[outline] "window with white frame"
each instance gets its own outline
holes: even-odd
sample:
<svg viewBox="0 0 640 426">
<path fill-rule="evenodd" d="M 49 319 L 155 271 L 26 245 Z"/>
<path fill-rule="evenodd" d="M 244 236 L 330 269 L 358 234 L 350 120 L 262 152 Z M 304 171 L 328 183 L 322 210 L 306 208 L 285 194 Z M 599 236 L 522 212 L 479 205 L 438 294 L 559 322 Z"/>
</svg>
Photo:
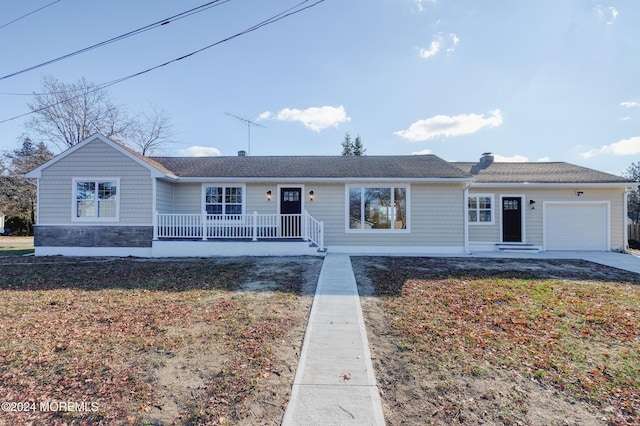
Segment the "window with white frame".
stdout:
<svg viewBox="0 0 640 426">
<path fill-rule="evenodd" d="M 493 209 L 494 203 L 494 198 L 493 194 L 477 194 L 475 195 L 469 195 L 468 200 L 468 220 L 470 224 L 494 224 L 494 219 Z"/>
<path fill-rule="evenodd" d="M 205 189 L 205 209 L 208 215 L 242 215 L 243 213 L 244 188 L 240 186 L 207 186 Z"/>
<path fill-rule="evenodd" d="M 408 230 L 407 211 L 407 203 L 408 187 L 348 187 L 347 193 L 348 199 L 348 230 L 381 230 L 404 231 Z"/>
<path fill-rule="evenodd" d="M 119 215 L 119 179 L 74 179 L 74 220 L 97 220 L 114 221 L 118 219 Z"/>
</svg>

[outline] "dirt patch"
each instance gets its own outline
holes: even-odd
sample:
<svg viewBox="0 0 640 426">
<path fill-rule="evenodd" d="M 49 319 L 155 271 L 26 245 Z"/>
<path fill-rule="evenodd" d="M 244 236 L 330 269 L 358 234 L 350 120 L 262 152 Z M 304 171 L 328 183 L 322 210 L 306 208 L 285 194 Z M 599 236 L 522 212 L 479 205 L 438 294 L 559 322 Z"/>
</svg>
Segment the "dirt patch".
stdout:
<svg viewBox="0 0 640 426">
<path fill-rule="evenodd" d="M 388 425 L 415 424 L 520 424 L 570 425 L 634 424 L 639 418 L 637 368 L 633 367 L 640 350 L 640 324 L 631 322 L 627 330 L 608 329 L 602 293 L 611 293 L 619 282 L 623 301 L 630 318 L 638 318 L 640 290 L 635 286 L 640 280 L 638 275 L 584 261 L 562 260 L 428 258 L 379 258 L 353 257 L 352 262 L 358 284 L 376 376 L 382 396 L 385 419 Z M 496 305 L 495 312 L 511 304 L 518 306 L 521 297 L 507 286 L 493 288 L 494 284 L 515 283 L 534 288 L 537 301 L 565 303 L 558 290 L 579 292 L 572 300 L 577 304 L 594 299 L 594 305 L 584 304 L 587 329 L 569 331 L 567 335 L 554 335 L 551 326 L 571 317 L 572 312 L 557 312 L 550 307 L 526 310 L 522 318 L 517 316 L 520 311 L 513 309 L 513 319 L 495 316 L 487 306 Z M 556 339 L 573 339 L 591 352 L 602 354 L 587 373 L 561 365 L 574 354 L 558 356 L 539 348 L 548 344 L 536 335 L 543 326 L 548 326 L 550 346 L 557 348 L 557 352 L 570 352 L 569 345 L 559 344 Z M 615 379 L 609 377 L 598 382 L 599 378 L 612 373 L 604 364 L 614 365 L 613 352 L 620 354 L 620 362 L 630 369 L 627 389 L 614 386 L 604 387 L 599 399 L 593 391 L 597 385 L 606 386 Z M 439 302 L 448 313 L 439 316 L 424 312 L 425 306 L 437 306 Z M 564 369 L 564 376 L 553 376 L 553 368 Z M 459 290 L 473 287 L 476 283 L 481 287 L 473 293 Z M 429 303 L 423 299 L 435 294 L 438 300 Z M 541 318 L 528 323 L 533 311 Z M 626 399 L 616 397 L 619 392 L 626 393 Z M 546 362 L 558 362 L 558 366 L 548 366 Z M 591 359 L 581 358 L 580 362 L 589 363 Z M 486 301 L 473 300 L 486 296 Z M 534 336 L 528 342 L 527 333 Z M 509 331 L 501 334 L 501 327 Z"/>
</svg>

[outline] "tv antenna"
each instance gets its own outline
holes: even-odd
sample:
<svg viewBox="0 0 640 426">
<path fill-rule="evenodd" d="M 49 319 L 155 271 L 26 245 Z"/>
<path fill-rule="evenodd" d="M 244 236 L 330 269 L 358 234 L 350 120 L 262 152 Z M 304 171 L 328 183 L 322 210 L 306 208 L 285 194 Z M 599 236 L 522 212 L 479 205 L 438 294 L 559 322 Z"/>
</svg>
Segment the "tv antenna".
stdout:
<svg viewBox="0 0 640 426">
<path fill-rule="evenodd" d="M 245 118 L 239 117 L 235 115 L 226 112 L 225 114 L 226 114 L 239 120 L 243 122 L 247 125 L 248 135 L 248 155 L 250 155 L 251 139 L 251 132 L 250 130 L 252 126 L 256 126 L 264 128 L 266 128 L 267 127 L 260 124 Z"/>
</svg>

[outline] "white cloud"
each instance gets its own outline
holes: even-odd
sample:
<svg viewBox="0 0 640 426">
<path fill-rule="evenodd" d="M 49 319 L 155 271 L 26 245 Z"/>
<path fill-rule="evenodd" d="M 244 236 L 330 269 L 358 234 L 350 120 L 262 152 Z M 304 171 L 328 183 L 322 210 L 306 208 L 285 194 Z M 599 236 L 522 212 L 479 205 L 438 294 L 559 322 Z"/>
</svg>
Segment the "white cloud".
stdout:
<svg viewBox="0 0 640 426">
<path fill-rule="evenodd" d="M 625 101 L 620 103 L 620 106 L 627 108 L 640 107 L 640 102 L 632 101 Z"/>
<path fill-rule="evenodd" d="M 514 155 L 510 157 L 508 157 L 500 155 L 494 155 L 494 161 L 497 162 L 529 162 L 528 158 L 521 155 Z"/>
<path fill-rule="evenodd" d="M 446 47 L 446 51 L 448 55 L 452 54 L 459 43 L 460 39 L 455 33 L 451 33 L 445 38 L 442 33 L 437 33 L 433 38 L 428 48 L 418 48 L 419 56 L 426 59 L 434 56 L 438 54 L 443 47 Z"/>
<path fill-rule="evenodd" d="M 453 116 L 439 115 L 423 120 L 420 120 L 410 125 L 408 129 L 395 132 L 393 133 L 409 141 L 424 141 L 441 136 L 445 137 L 456 136 L 475 133 L 485 127 L 497 127 L 503 123 L 503 119 L 500 109 L 493 110 L 490 116 L 485 118 L 485 115 L 471 114 L 465 114 Z"/>
<path fill-rule="evenodd" d="M 440 49 L 441 41 L 439 40 L 435 40 L 430 43 L 430 45 L 428 49 L 420 48 L 419 51 L 420 57 L 425 58 L 425 59 L 434 56 L 438 53 Z"/>
<path fill-rule="evenodd" d="M 432 154 L 432 151 L 428 149 L 423 149 L 425 150 L 417 151 L 413 152 L 412 155 L 427 155 Z"/>
<path fill-rule="evenodd" d="M 181 156 L 194 157 L 221 156 L 221 152 L 216 148 L 212 147 L 196 146 L 192 146 L 185 149 L 180 150 L 179 153 Z"/>
<path fill-rule="evenodd" d="M 438 1 L 436 0 L 415 0 L 416 3 L 419 11 L 421 12 L 425 10 L 424 3 L 429 3 L 434 4 Z"/>
<path fill-rule="evenodd" d="M 585 158 L 590 158 L 596 155 L 606 154 L 619 155 L 633 155 L 640 154 L 640 135 L 629 139 L 624 139 L 617 142 L 584 152 L 579 155 Z"/>
<path fill-rule="evenodd" d="M 629 116 L 622 116 L 624 117 L 619 117 L 618 120 L 623 121 L 627 121 L 631 120 L 631 117 Z"/>
<path fill-rule="evenodd" d="M 295 122 L 300 122 L 309 129 L 314 131 L 319 132 L 329 127 L 336 127 L 340 124 L 352 120 L 347 115 L 343 105 L 336 107 L 331 106 L 315 107 L 308 108 L 304 110 L 285 108 L 281 110 L 274 116 L 271 112 L 266 111 L 259 115 L 259 119 L 271 119 L 280 121 Z"/>
<path fill-rule="evenodd" d="M 258 121 L 263 120 L 268 120 L 272 115 L 273 114 L 269 111 L 265 111 L 259 115 L 257 119 Z"/>
<path fill-rule="evenodd" d="M 608 28 L 612 27 L 615 23 L 616 20 L 619 15 L 619 11 L 614 7 L 605 7 L 601 5 L 597 5 L 594 9 L 595 14 L 600 22 L 604 22 Z"/>
<path fill-rule="evenodd" d="M 537 162 L 550 162 L 551 160 L 551 158 L 547 156 L 548 157 L 543 157 L 538 159 Z"/>
</svg>

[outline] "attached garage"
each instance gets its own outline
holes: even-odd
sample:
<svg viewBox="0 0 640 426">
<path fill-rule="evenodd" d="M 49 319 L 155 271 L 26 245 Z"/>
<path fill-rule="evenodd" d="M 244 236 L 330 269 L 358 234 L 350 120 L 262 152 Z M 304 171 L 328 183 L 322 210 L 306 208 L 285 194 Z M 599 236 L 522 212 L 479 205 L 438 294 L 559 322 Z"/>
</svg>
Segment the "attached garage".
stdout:
<svg viewBox="0 0 640 426">
<path fill-rule="evenodd" d="M 544 202 L 544 242 L 545 250 L 576 250 L 609 251 L 609 202 Z"/>
</svg>

